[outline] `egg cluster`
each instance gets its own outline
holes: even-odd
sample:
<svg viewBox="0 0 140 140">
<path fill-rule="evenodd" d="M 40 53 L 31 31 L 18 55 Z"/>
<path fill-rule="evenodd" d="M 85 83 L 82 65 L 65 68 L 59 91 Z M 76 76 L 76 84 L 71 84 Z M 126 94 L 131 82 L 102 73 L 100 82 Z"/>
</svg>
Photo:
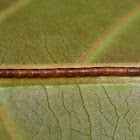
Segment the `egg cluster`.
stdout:
<svg viewBox="0 0 140 140">
<path fill-rule="evenodd" d="M 0 78 L 43 78 L 60 77 L 76 77 L 99 76 L 140 76 L 140 68 L 138 67 L 91 67 L 87 68 L 63 68 L 45 69 L 0 69 Z"/>
</svg>

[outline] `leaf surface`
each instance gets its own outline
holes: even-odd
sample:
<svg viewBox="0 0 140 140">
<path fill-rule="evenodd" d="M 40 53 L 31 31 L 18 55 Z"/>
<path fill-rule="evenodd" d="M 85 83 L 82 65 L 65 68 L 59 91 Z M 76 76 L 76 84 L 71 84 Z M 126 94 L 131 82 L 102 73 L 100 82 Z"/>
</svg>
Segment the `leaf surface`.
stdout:
<svg viewBox="0 0 140 140">
<path fill-rule="evenodd" d="M 140 0 L 127 1 L 109 0 L 104 1 L 98 0 L 41 0 L 1 0 L 0 5 L 0 68 L 50 68 L 63 67 L 108 66 L 140 66 L 139 59 L 139 36 L 140 32 L 139 28 Z M 55 78 L 41 79 L 37 78 L 33 79 L 0 79 L 0 140 L 78 140 L 121 140 L 125 139 L 130 140 L 139 140 L 140 134 L 140 120 L 139 89 L 140 77 L 91 77 L 77 78 Z"/>
<path fill-rule="evenodd" d="M 0 10 L 1 12 L 5 10 L 6 8 L 7 10 L 7 7 L 11 6 L 13 3 L 17 1 L 18 0 L 1 0 L 0 3 Z"/>
<path fill-rule="evenodd" d="M 108 0 L 105 2 L 93 0 L 88 1 L 82 0 L 73 1 L 57 0 L 42 0 L 42 3 L 38 0 L 28 0 L 29 2 L 25 5 L 23 1 L 18 6 L 24 5 L 13 13 L 1 21 L 0 28 L 0 39 L 1 43 L 0 48 L 3 53 L 0 54 L 0 64 L 36 64 L 59 63 L 76 62 L 88 49 L 95 42 L 112 27 L 117 22 L 121 19 L 125 17 L 129 13 L 137 8 L 139 4 L 139 0 L 130 1 L 126 0 L 119 2 L 116 0 Z M 121 26 L 122 24 L 118 25 Z"/>
<path fill-rule="evenodd" d="M 105 41 L 100 45 L 98 50 L 91 56 L 88 61 L 90 62 L 99 63 L 130 63 L 137 62 L 137 64 L 140 60 L 139 54 L 140 50 L 139 45 L 140 44 L 139 35 L 140 34 L 139 29 L 140 20 L 139 18 L 140 14 L 140 10 L 130 21 L 115 32 L 112 35 L 112 36 Z"/>
</svg>

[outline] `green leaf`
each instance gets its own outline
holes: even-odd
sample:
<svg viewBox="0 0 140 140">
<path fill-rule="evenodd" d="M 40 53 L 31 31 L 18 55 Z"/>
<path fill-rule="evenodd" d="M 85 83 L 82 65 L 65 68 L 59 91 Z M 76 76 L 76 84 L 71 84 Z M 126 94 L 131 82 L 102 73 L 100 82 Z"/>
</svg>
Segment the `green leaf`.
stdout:
<svg viewBox="0 0 140 140">
<path fill-rule="evenodd" d="M 43 68 L 99 66 L 139 66 L 139 36 L 140 32 L 139 28 L 140 0 L 125 0 L 121 1 L 117 0 L 108 0 L 104 1 L 98 0 L 25 0 L 1 0 L 0 5 L 0 68 Z M 125 139 L 130 140 L 138 140 L 140 136 L 140 122 L 139 87 L 140 77 L 88 77 L 80 78 L 76 78 L 71 78 L 25 79 L 0 79 L 0 140 L 90 140 L 121 140 Z"/>
<path fill-rule="evenodd" d="M 0 11 L 2 12 L 6 10 L 4 9 L 8 9 L 13 3 L 17 1 L 18 0 L 1 0 L 0 3 Z"/>
<path fill-rule="evenodd" d="M 108 38 L 103 43 L 99 45 L 99 49 L 95 52 L 94 53 L 88 61 L 90 62 L 99 63 L 127 63 L 140 62 L 139 52 L 140 52 L 139 44 L 140 44 L 139 36 L 140 32 L 140 26 L 139 28 L 140 21 L 139 17 L 140 15 L 140 11 L 138 8 L 138 10 L 124 25 L 112 33 L 112 35 Z"/>
<path fill-rule="evenodd" d="M 17 7 L 13 14 L 10 15 L 2 20 L 0 26 L 0 49 L 3 53 L 0 54 L 0 64 L 36 64 L 57 63 L 61 63 L 74 62 L 81 57 L 84 53 L 89 47 L 106 33 L 112 26 L 125 17 L 130 13 L 137 13 L 137 8 L 139 4 L 139 0 L 130 1 L 126 0 L 119 2 L 116 0 L 108 0 L 105 2 L 94 0 L 85 1 L 85 0 L 70 1 L 62 0 L 42 0 L 40 3 L 40 0 L 26 0 L 26 6 L 24 0 L 23 0 L 15 6 Z M 118 26 L 122 25 L 121 21 Z M 9 10 L 13 11 L 12 9 Z"/>
<path fill-rule="evenodd" d="M 87 139 L 126 139 L 124 138 L 133 139 L 139 139 L 139 122 L 140 124 L 139 115 L 139 91 L 140 89 L 138 84 L 117 85 L 87 84 L 83 84 L 81 85 L 76 85 L 42 86 L 23 86 L 13 87 L 1 88 L 1 101 L 4 105 L 8 115 L 11 119 L 12 126 L 16 129 L 16 133 L 20 136 L 21 139 L 67 139 L 79 139 L 83 140 Z"/>
</svg>

